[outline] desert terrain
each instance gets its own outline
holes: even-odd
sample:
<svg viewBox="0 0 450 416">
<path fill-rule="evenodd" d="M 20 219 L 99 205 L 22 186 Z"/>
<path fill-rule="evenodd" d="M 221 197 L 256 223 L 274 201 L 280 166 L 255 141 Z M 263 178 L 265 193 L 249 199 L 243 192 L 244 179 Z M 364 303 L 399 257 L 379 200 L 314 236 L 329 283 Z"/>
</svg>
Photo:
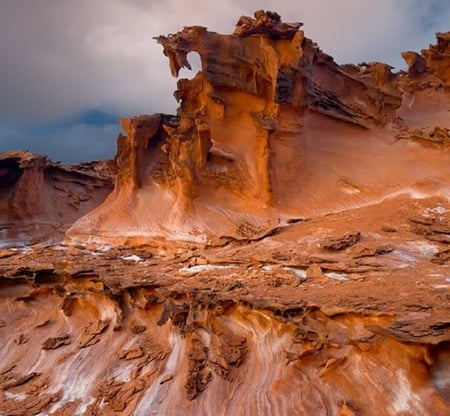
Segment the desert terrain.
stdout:
<svg viewBox="0 0 450 416">
<path fill-rule="evenodd" d="M 0 153 L 0 337 L 0 415 L 225 415 L 448 416 L 450 407 L 450 32 L 440 33 L 420 52 L 401 53 L 409 69 L 394 73 L 389 65 L 377 62 L 339 65 L 303 32 L 301 23 L 284 23 L 276 12 L 257 11 L 253 17 L 241 16 L 232 35 L 218 34 L 197 25 L 158 39 L 173 76 L 178 78 L 180 68 L 190 68 L 190 53 L 200 54 L 201 70 L 189 79 L 178 79 L 175 95 L 180 104 L 176 115 L 158 114 L 122 118 L 115 160 L 65 165 L 25 151 Z"/>
</svg>

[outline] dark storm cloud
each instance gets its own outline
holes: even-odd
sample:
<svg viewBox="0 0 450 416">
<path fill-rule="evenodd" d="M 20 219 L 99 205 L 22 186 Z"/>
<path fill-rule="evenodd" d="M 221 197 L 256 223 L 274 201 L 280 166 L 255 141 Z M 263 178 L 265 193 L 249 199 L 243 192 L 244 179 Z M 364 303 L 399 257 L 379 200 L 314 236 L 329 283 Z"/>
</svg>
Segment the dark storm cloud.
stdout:
<svg viewBox="0 0 450 416">
<path fill-rule="evenodd" d="M 118 125 L 113 132 L 113 124 L 98 119 L 98 125 L 84 123 L 81 115 L 90 110 L 100 110 L 115 116 L 157 112 L 173 112 L 177 104 L 171 95 L 177 81 L 171 78 L 161 48 L 152 40 L 153 36 L 177 31 L 186 25 L 200 24 L 220 32 L 231 32 L 239 15 L 248 14 L 259 8 L 278 10 L 286 21 L 299 20 L 305 23 L 305 33 L 341 63 L 375 60 L 388 62 L 398 67 L 402 64 L 399 53 L 403 50 L 419 50 L 434 41 L 434 31 L 450 30 L 450 2 L 446 0 L 349 0 L 284 1 L 234 0 L 226 2 L 213 0 L 168 0 L 164 1 L 144 0 L 0 0 L 0 150 L 23 147 L 50 153 L 52 157 L 63 159 L 74 158 L 102 157 L 114 148 Z M 41 127 L 56 123 L 57 128 L 46 130 Z M 72 119 L 72 124 L 60 121 Z"/>
</svg>

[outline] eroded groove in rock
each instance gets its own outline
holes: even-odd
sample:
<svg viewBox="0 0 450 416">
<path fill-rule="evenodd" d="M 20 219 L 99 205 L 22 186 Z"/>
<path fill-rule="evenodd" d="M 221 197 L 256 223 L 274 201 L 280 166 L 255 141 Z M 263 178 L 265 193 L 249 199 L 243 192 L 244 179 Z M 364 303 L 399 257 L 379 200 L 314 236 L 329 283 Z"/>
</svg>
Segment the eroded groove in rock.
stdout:
<svg viewBox="0 0 450 416">
<path fill-rule="evenodd" d="M 80 288 L 77 294 L 77 304 L 69 317 L 64 317 L 58 306 L 63 295 L 54 289 L 38 296 L 30 304 L 2 297 L 0 304 L 2 315 L 9 323 L 9 337 L 26 329 L 30 345 L 11 348 L 8 341 L 1 346 L 2 357 L 0 407 L 7 414 L 17 407 L 37 409 L 45 413 L 108 414 L 119 411 L 128 415 L 174 414 L 182 407 L 184 414 L 206 415 L 214 412 L 222 414 L 344 414 L 346 408 L 369 415 L 420 414 L 444 415 L 449 411 L 448 392 L 448 370 L 444 359 L 450 352 L 447 336 L 442 339 L 442 325 L 430 325 L 418 336 L 411 327 L 408 331 L 393 315 L 377 314 L 343 313 L 333 316 L 327 315 L 317 308 L 297 308 L 281 317 L 267 310 L 242 305 L 239 301 L 228 299 L 226 309 L 216 303 L 172 293 L 142 287 L 132 291 L 123 288 L 125 317 L 119 330 L 107 324 L 118 319 L 114 300 L 103 294 Z M 172 313 L 168 319 L 162 319 L 161 301 L 186 310 L 187 314 Z M 398 325 L 403 335 L 398 337 L 394 329 Z M 39 341 L 46 338 L 43 350 Z M 63 332 L 70 333 L 71 343 Z M 144 329 L 135 332 L 137 324 Z M 152 304 L 145 302 L 151 296 Z"/>
</svg>

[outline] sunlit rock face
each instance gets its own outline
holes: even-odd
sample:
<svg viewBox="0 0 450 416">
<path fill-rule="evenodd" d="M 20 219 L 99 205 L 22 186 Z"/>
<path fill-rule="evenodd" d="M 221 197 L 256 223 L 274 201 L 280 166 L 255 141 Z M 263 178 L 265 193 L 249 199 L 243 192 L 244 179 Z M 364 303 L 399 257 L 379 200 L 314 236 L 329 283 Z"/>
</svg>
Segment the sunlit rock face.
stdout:
<svg viewBox="0 0 450 416">
<path fill-rule="evenodd" d="M 114 192 L 102 206 L 76 223 L 67 235 L 74 241 L 88 237 L 94 240 L 136 243 L 158 238 L 213 244 L 229 239 L 259 238 L 290 219 L 353 208 L 378 201 L 394 193 L 408 192 L 449 194 L 446 179 L 449 173 L 448 154 L 440 148 L 447 145 L 449 137 L 448 34 L 438 34 L 438 44 L 420 55 L 406 52 L 404 56 L 410 67 L 408 73 L 393 73 L 388 65 L 380 63 L 364 63 L 357 65 L 338 65 L 300 30 L 301 23 L 284 24 L 276 13 L 258 11 L 254 18 L 244 17 L 239 20 L 233 35 L 221 35 L 197 26 L 184 28 L 180 33 L 156 38 L 168 58 L 172 74 L 177 77 L 181 68 L 190 68 L 189 53 L 199 53 L 202 69 L 191 79 L 180 79 L 175 94 L 180 106 L 176 117 L 163 115 L 143 116 L 121 120 L 126 136 L 119 136 L 117 157 L 118 175 Z M 415 147 L 409 139 L 421 128 L 439 128 L 439 140 L 426 130 L 424 138 L 440 144 L 425 148 Z"/>
<path fill-rule="evenodd" d="M 390 415 L 448 415 L 450 410 L 450 351 L 448 282 L 437 274 L 448 260 L 434 248 L 437 244 L 416 239 L 414 245 L 403 243 L 410 235 L 404 231 L 386 233 L 393 238 L 375 238 L 367 210 L 358 217 L 337 215 L 318 224 L 295 224 L 287 233 L 269 237 L 253 245 L 228 244 L 226 248 L 185 250 L 111 248 L 91 251 L 81 248 L 35 246 L 21 252 L 3 250 L 0 259 L 0 328 L 2 360 L 0 370 L 0 413 L 7 415 L 179 415 L 181 408 L 184 415 Z M 392 228 L 405 226 L 395 208 L 403 212 L 407 204 L 405 199 L 378 208 L 389 213 Z M 334 234 L 358 221 L 362 235 L 322 235 L 325 223 Z M 307 249 L 312 237 L 328 248 Z"/>
</svg>

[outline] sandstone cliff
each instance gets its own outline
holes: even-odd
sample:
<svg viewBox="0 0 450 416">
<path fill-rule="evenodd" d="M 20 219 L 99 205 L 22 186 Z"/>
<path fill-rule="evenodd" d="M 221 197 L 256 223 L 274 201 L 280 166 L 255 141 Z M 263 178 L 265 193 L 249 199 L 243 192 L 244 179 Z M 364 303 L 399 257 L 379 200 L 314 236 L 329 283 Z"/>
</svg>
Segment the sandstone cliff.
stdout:
<svg viewBox="0 0 450 416">
<path fill-rule="evenodd" d="M 300 23 L 284 24 L 276 13 L 257 12 L 255 18 L 241 17 L 233 35 L 220 35 L 198 26 L 185 28 L 180 33 L 156 38 L 168 59 L 172 74 L 177 77 L 181 67 L 190 68 L 189 53 L 199 53 L 202 69 L 190 80 L 180 78 L 175 95 L 180 104 L 177 116 L 153 115 L 121 120 L 126 136 L 119 136 L 117 157 L 118 173 L 115 190 L 103 205 L 76 223 L 67 234 L 74 241 L 86 239 L 136 243 L 158 238 L 213 244 L 229 239 L 259 238 L 293 218 L 304 217 L 363 206 L 399 192 L 446 193 L 441 187 L 449 173 L 448 153 L 436 147 L 418 148 L 402 138 L 413 138 L 415 129 L 439 131 L 439 145 L 447 146 L 449 124 L 448 34 L 439 34 L 437 45 L 419 55 L 410 53 L 403 54 L 410 65 L 409 73 L 392 73 L 390 65 L 379 63 L 339 66 L 299 29 Z"/>
<path fill-rule="evenodd" d="M 95 162 L 76 165 L 67 165 L 52 163 L 46 157 L 25 152 L 5 152 L 0 154 L 0 210 L 1 236 L 2 246 L 26 244 L 51 238 L 61 239 L 64 233 L 73 222 L 100 204 L 111 191 L 113 185 L 112 172 L 107 162 Z"/>
</svg>

